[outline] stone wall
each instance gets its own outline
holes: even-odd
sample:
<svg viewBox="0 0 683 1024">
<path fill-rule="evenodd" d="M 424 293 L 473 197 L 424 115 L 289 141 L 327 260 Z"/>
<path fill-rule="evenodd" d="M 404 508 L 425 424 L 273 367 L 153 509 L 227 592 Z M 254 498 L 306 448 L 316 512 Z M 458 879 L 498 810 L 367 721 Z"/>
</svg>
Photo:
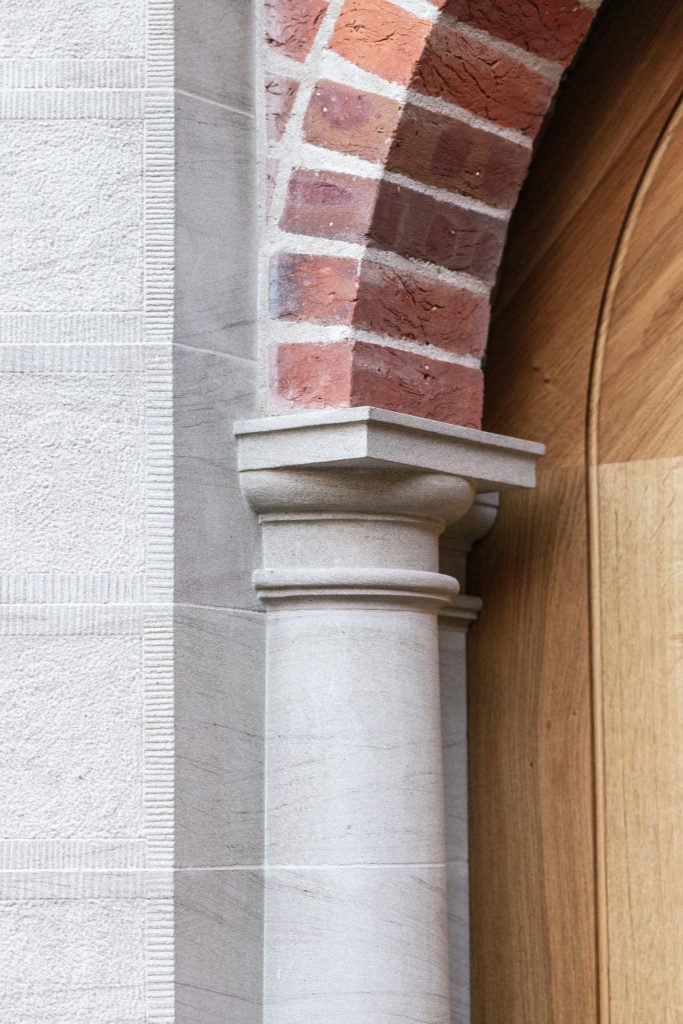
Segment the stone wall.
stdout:
<svg viewBox="0 0 683 1024">
<path fill-rule="evenodd" d="M 231 442 L 231 419 L 252 413 L 256 389 L 252 70 L 253 7 L 247 1 L 174 3 L 170 0 L 0 0 L 0 255 L 3 270 L 0 303 L 1 482 L 0 593 L 2 740 L 0 867 L 0 1020 L 86 1024 L 260 1019 L 260 878 L 263 686 L 261 620 L 249 582 L 258 547 L 256 525 L 239 494 Z"/>
</svg>

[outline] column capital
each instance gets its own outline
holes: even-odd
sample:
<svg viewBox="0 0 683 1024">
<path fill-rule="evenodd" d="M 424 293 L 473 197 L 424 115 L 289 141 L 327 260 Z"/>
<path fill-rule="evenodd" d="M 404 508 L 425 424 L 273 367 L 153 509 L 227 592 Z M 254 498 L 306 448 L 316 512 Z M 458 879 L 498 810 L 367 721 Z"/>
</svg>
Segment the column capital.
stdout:
<svg viewBox="0 0 683 1024">
<path fill-rule="evenodd" d="M 263 530 L 264 563 L 253 579 L 262 598 L 270 607 L 315 602 L 406 604 L 435 610 L 451 605 L 459 587 L 451 574 L 439 573 L 438 538 L 448 525 L 461 523 L 468 534 L 481 517 L 478 493 L 535 485 L 535 462 L 544 450 L 541 445 L 373 408 L 353 408 L 267 418 L 238 423 L 235 428 L 242 488 L 249 502 L 259 515 Z"/>
<path fill-rule="evenodd" d="M 535 487 L 535 462 L 544 452 L 544 445 L 380 409 L 364 407 L 338 410 L 328 410 L 243 421 L 234 425 L 238 443 L 238 465 L 242 473 L 280 469 L 344 469 L 435 473 L 467 479 L 479 493 Z"/>
</svg>

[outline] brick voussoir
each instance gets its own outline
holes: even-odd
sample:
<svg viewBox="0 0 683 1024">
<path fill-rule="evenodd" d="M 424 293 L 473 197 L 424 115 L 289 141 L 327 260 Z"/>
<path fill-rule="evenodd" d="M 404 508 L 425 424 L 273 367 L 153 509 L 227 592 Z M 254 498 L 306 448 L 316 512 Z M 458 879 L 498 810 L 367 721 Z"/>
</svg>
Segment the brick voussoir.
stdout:
<svg viewBox="0 0 683 1024">
<path fill-rule="evenodd" d="M 330 43 L 330 48 L 349 61 L 364 69 L 380 76 L 388 81 L 408 84 L 412 76 L 414 66 L 419 59 L 433 22 L 421 19 L 387 0 L 345 0 Z"/>
<path fill-rule="evenodd" d="M 452 205 L 392 183 L 381 182 L 369 236 L 369 247 L 392 251 L 403 257 L 413 258 L 468 275 L 489 284 L 494 281 L 502 253 L 507 229 L 507 222 L 477 211 Z"/>
<path fill-rule="evenodd" d="M 276 142 L 281 139 L 286 128 L 299 87 L 299 82 L 289 77 L 268 74 L 265 81 L 266 99 L 266 114 L 267 136 L 269 142 Z"/>
<path fill-rule="evenodd" d="M 269 354 L 271 390 L 271 406 L 277 409 L 299 409 L 333 407 L 349 407 L 351 400 L 353 342 L 344 341 L 332 343 L 301 343 L 272 345 Z"/>
<path fill-rule="evenodd" d="M 271 316 L 280 319 L 324 325 L 350 324 L 354 313 L 359 281 L 358 261 L 349 258 L 281 252 L 270 258 L 269 305 Z"/>
<path fill-rule="evenodd" d="M 434 29 L 416 66 L 411 86 L 417 92 L 444 100 L 467 110 L 479 117 L 506 128 L 510 128 L 531 136 L 537 133 L 556 89 L 556 82 L 545 77 L 537 71 L 501 52 L 487 43 L 464 34 L 455 27 L 443 24 Z"/>
<path fill-rule="evenodd" d="M 300 62 L 305 61 L 314 41 L 322 20 L 328 8 L 328 0 L 265 0 L 265 19 L 266 43 L 272 49 Z"/>
<path fill-rule="evenodd" d="M 444 13 L 463 21 L 504 40 L 547 59 L 568 65 L 588 31 L 596 12 L 570 0 L 447 0 L 439 5 Z"/>
<path fill-rule="evenodd" d="M 362 263 L 352 321 L 355 327 L 400 341 L 405 340 L 432 346 L 455 355 L 481 357 L 485 347 L 489 320 L 490 308 L 488 296 L 420 275 L 397 269 L 366 259 Z"/>
<path fill-rule="evenodd" d="M 375 162 L 384 162 L 388 156 L 399 120 L 401 107 L 397 101 L 372 93 L 329 81 L 321 81 L 314 89 L 304 122 L 304 135 L 307 142 Z"/>
<path fill-rule="evenodd" d="M 350 402 L 352 406 L 368 405 L 436 420 L 474 427 L 480 426 L 483 406 L 483 375 L 480 369 L 423 357 L 397 349 L 363 342 L 354 342 L 353 349 L 352 384 Z"/>
<path fill-rule="evenodd" d="M 379 180 L 361 178 L 346 174 L 329 171 L 318 171 L 299 168 L 293 172 L 289 184 L 287 199 L 280 225 L 283 230 L 306 235 L 311 235 L 349 242 L 362 243 L 367 240 L 380 187 Z"/>
<path fill-rule="evenodd" d="M 386 164 L 387 169 L 416 179 L 426 185 L 453 191 L 493 206 L 509 208 L 513 205 L 525 176 L 532 152 L 526 147 L 458 120 L 408 104 L 403 111 Z"/>
</svg>

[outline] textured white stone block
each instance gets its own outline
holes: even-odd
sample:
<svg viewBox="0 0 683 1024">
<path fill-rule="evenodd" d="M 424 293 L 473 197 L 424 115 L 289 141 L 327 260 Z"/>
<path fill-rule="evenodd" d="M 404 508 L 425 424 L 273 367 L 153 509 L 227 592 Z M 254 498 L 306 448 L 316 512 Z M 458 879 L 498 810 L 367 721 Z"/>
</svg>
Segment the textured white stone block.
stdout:
<svg viewBox="0 0 683 1024">
<path fill-rule="evenodd" d="M 1 0 L 0 5 L 0 57 L 135 57 L 144 54 L 144 4 L 137 0 L 43 0 Z"/>
<path fill-rule="evenodd" d="M 14 838 L 131 837 L 142 835 L 144 820 L 143 795 L 143 686 L 140 635 L 106 636 L 98 634 L 62 636 L 5 636 L 1 637 L 3 671 L 0 676 L 0 699 L 3 709 L 5 767 L 0 776 L 0 804 L 3 808 L 3 834 Z"/>
<path fill-rule="evenodd" d="M 142 120 L 111 120 L 88 118 L 69 120 L 22 120 L 19 108 L 16 119 L 3 121 L 0 137 L 0 264 L 3 268 L 3 285 L 0 291 L 0 311 L 139 310 L 142 300 L 142 217 L 143 131 Z"/>
<path fill-rule="evenodd" d="M 0 902 L 0 1020 L 5 1024 L 141 1024 L 147 1021 L 145 990 L 145 904 L 142 900 L 82 900 L 48 899 Z"/>
<path fill-rule="evenodd" d="M 153 586 L 163 590 L 163 575 L 169 580 L 172 568 L 170 482 L 170 367 L 167 354 L 151 348 L 17 346 L 0 348 L 0 431 L 4 452 L 0 467 L 0 589 L 4 600 L 98 600 L 94 578 L 103 592 L 111 582 L 109 597 L 102 593 L 101 600 L 142 598 L 145 573 L 154 577 Z M 90 592 L 68 576 L 90 576 Z"/>
<path fill-rule="evenodd" d="M 172 618 L 170 609 L 148 607 L 42 606 L 4 607 L 0 613 L 0 700 L 3 710 L 5 768 L 0 775 L 0 805 L 3 809 L 3 827 L 0 848 L 0 883 L 12 869 L 29 878 L 38 870 L 53 871 L 86 870 L 83 879 L 102 878 L 94 869 L 172 866 L 174 753 L 173 736 Z"/>
</svg>

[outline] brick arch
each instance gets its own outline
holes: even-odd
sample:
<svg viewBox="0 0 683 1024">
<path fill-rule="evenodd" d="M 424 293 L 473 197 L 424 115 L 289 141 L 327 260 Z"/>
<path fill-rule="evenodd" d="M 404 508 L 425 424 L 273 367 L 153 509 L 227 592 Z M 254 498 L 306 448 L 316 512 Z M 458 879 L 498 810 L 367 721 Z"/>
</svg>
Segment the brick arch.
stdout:
<svg viewBox="0 0 683 1024">
<path fill-rule="evenodd" d="M 265 0 L 267 161 L 268 353 L 270 411 L 370 405 L 479 428 L 481 423 L 483 392 L 482 360 L 488 332 L 490 296 L 501 260 L 509 219 L 528 168 L 536 138 L 564 72 L 589 29 L 600 0 L 280 0 Z"/>
</svg>

